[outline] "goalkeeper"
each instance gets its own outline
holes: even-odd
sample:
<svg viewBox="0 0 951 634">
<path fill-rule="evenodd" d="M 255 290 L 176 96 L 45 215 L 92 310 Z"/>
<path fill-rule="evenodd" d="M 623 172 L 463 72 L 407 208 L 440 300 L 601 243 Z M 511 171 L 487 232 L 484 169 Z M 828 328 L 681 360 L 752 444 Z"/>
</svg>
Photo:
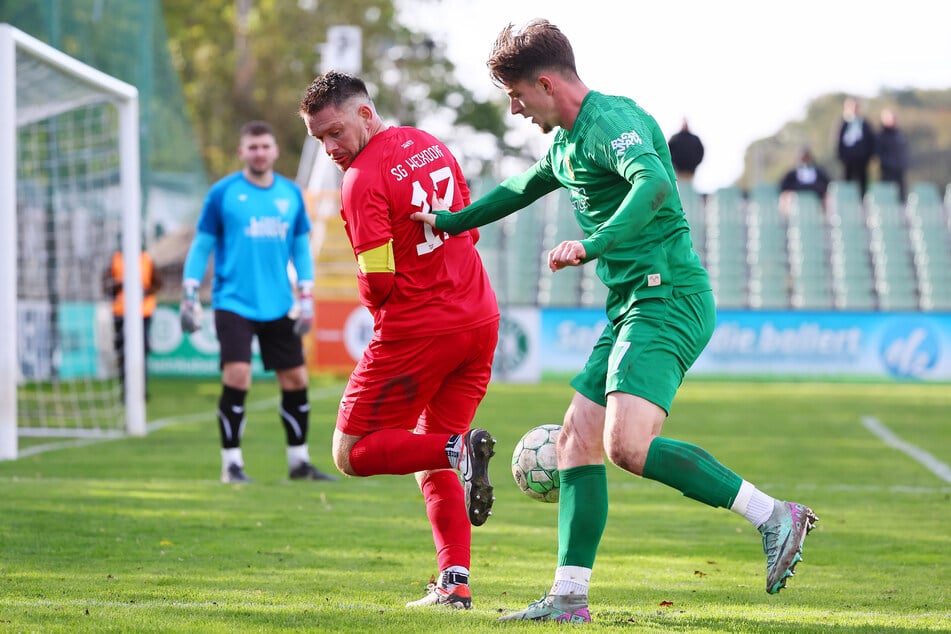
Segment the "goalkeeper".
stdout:
<svg viewBox="0 0 951 634">
<path fill-rule="evenodd" d="M 558 562 L 551 591 L 526 609 L 503 616 L 501 620 L 589 621 L 588 589 L 596 552 L 609 514 L 605 457 L 626 471 L 663 483 L 706 505 L 730 509 L 760 529 L 767 561 L 767 593 L 780 591 L 799 559 L 803 540 L 817 518 L 807 506 L 773 499 L 694 444 L 661 436 L 662 428 L 681 380 L 711 338 L 715 320 L 714 299 L 708 276 L 692 246 L 690 230 L 682 209 L 668 147 L 656 121 L 632 100 L 590 91 L 577 74 L 572 47 L 561 31 L 546 20 L 535 20 L 519 31 L 510 25 L 499 34 L 488 62 L 491 78 L 508 94 L 511 112 L 532 120 L 545 134 L 559 127 L 547 155 L 521 175 L 510 178 L 465 209 L 453 214 L 416 213 L 413 217 L 452 235 L 499 219 L 559 188 L 567 189 L 585 239 L 561 242 L 547 256 L 551 271 L 596 260 L 596 274 L 608 288 L 607 315 L 610 321 L 595 345 L 583 370 L 570 383 L 575 389 L 558 442 L 560 481 Z M 776 465 L 777 470 L 795 468 L 796 464 Z"/>
<path fill-rule="evenodd" d="M 265 370 L 274 370 L 282 394 L 279 414 L 286 433 L 289 478 L 305 480 L 336 480 L 311 464 L 307 443 L 309 423 L 308 376 L 304 360 L 301 336 L 310 330 L 313 320 L 313 266 L 309 242 L 310 224 L 300 190 L 292 181 L 274 172 L 273 167 L 280 153 L 272 127 L 266 122 L 252 121 L 241 127 L 238 156 L 244 163 L 243 169 L 225 177 L 213 185 L 206 198 L 184 266 L 183 295 L 180 311 L 182 330 L 192 333 L 201 327 L 201 308 L 198 291 L 210 254 L 214 253 L 214 280 L 212 295 L 216 333 L 219 341 L 223 385 L 217 411 L 221 443 L 222 482 L 248 482 L 240 444 L 245 425 L 245 399 L 251 384 L 251 359 L 252 337 L 257 337 Z M 297 274 L 297 301 L 287 269 L 292 261 Z"/>
</svg>

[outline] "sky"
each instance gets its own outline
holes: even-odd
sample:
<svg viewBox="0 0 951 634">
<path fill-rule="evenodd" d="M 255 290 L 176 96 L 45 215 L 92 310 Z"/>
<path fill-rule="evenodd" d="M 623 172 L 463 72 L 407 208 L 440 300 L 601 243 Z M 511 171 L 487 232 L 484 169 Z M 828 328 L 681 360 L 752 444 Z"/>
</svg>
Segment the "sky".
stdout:
<svg viewBox="0 0 951 634">
<path fill-rule="evenodd" d="M 871 98 L 885 88 L 951 89 L 951 3 L 941 0 L 798 0 L 782 2 L 743 0 L 573 0 L 403 0 L 398 3 L 404 23 L 432 34 L 446 48 L 462 82 L 479 96 L 498 91 L 489 80 L 484 63 L 496 35 L 509 22 L 517 24 L 542 16 L 558 26 L 571 40 L 580 77 L 590 89 L 631 97 L 655 117 L 668 137 L 679 129 L 684 117 L 704 144 L 707 152 L 694 180 L 698 190 L 709 191 L 732 184 L 742 174 L 744 151 L 752 141 L 775 134 L 786 122 L 803 119 L 810 100 L 835 91 Z M 542 138 L 539 152 L 547 148 L 547 139 Z"/>
</svg>

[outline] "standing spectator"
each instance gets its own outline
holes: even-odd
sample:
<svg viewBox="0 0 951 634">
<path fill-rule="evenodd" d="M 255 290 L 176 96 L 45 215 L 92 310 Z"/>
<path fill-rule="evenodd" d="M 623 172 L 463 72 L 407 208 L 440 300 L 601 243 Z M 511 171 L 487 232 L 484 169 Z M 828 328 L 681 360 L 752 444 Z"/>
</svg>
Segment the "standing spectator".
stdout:
<svg viewBox="0 0 951 634">
<path fill-rule="evenodd" d="M 218 403 L 217 415 L 221 442 L 222 482 L 251 482 L 244 470 L 241 442 L 246 420 L 244 402 L 251 384 L 251 358 L 252 338 L 257 337 L 265 370 L 274 370 L 282 393 L 279 414 L 286 433 L 289 477 L 296 480 L 336 480 L 311 464 L 307 443 L 309 424 L 308 376 L 304 360 L 301 336 L 310 330 L 313 322 L 313 265 L 309 241 L 310 224 L 300 189 L 290 180 L 273 171 L 279 152 L 272 127 L 264 121 L 251 121 L 240 128 L 238 154 L 245 167 L 215 183 L 207 195 L 184 266 L 183 295 L 180 314 L 183 331 L 194 332 L 200 328 L 201 312 L 198 291 L 210 254 L 214 253 L 214 280 L 212 299 L 222 370 L 222 390 Z M 295 265 L 298 283 L 296 304 L 288 269 L 290 261 Z M 295 308 L 296 320 L 288 315 Z"/>
<path fill-rule="evenodd" d="M 374 335 L 352 375 L 341 400 L 333 443 L 334 461 L 340 471 L 351 476 L 415 473 L 432 529 L 439 571 L 422 599 L 408 603 L 407 607 L 445 606 L 460 609 L 472 608 L 469 581 L 472 525 L 482 525 L 491 513 L 493 490 L 488 477 L 488 461 L 494 454 L 494 440 L 487 430 L 469 427 L 488 387 L 498 334 L 499 314 L 496 297 L 475 245 L 479 232 L 466 230 L 453 237 L 412 221 L 410 214 L 433 208 L 458 210 L 470 202 L 469 189 L 456 159 L 442 142 L 419 128 L 387 126 L 377 112 L 363 81 L 352 75 L 330 71 L 312 81 L 300 103 L 300 114 L 309 132 L 344 173 L 341 188 L 341 213 L 356 261 L 360 299 L 374 317 Z"/>
<path fill-rule="evenodd" d="M 684 117 L 680 131 L 672 135 L 668 141 L 671 158 L 678 180 L 688 182 L 692 182 L 696 170 L 704 158 L 704 147 L 699 137 L 689 129 L 688 122 Z"/>
<path fill-rule="evenodd" d="M 125 352 L 124 321 L 125 299 L 123 291 L 124 269 L 121 247 L 113 253 L 109 267 L 103 273 L 102 280 L 103 290 L 106 295 L 112 298 L 112 307 L 114 326 L 114 349 L 117 361 L 118 376 L 123 396 L 125 392 Z M 150 350 L 149 335 L 152 316 L 157 304 L 157 293 L 162 285 L 162 280 L 150 255 L 143 247 L 140 257 L 140 272 L 143 290 L 142 308 L 144 353 L 143 366 L 145 372 L 143 388 L 148 399 L 148 380 L 147 361 Z"/>
<path fill-rule="evenodd" d="M 847 97 L 843 103 L 843 112 L 841 124 L 838 136 L 837 155 L 843 167 L 845 180 L 858 183 L 861 197 L 866 193 L 868 184 L 868 166 L 875 153 L 876 144 L 874 131 L 871 125 L 861 114 L 860 104 L 855 97 Z"/>
<path fill-rule="evenodd" d="M 876 151 L 879 158 L 882 182 L 896 182 L 901 202 L 906 200 L 906 184 L 905 177 L 909 162 L 908 146 L 906 137 L 897 124 L 897 117 L 893 110 L 886 108 L 881 111 L 880 116 L 881 128 L 877 137 Z"/>
<path fill-rule="evenodd" d="M 558 561 L 551 589 L 540 599 L 500 620 L 544 620 L 577 623 L 590 621 L 588 594 L 592 570 L 609 514 L 606 457 L 624 471 L 656 481 L 711 507 L 729 509 L 759 529 L 766 561 L 766 592 L 780 592 L 799 560 L 804 539 L 817 518 L 806 505 L 774 499 L 695 444 L 660 435 L 671 406 L 685 374 L 712 337 L 716 314 L 709 278 L 694 249 L 675 181 L 668 146 L 655 119 L 629 98 L 594 92 L 578 77 L 571 43 L 556 26 L 540 18 L 517 30 L 511 23 L 499 34 L 487 63 L 492 79 L 509 96 L 511 112 L 532 120 L 545 134 L 558 128 L 548 153 L 522 174 L 511 176 L 461 212 L 414 213 L 413 218 L 449 234 L 459 234 L 510 215 L 560 187 L 567 190 L 585 239 L 563 241 L 548 253 L 548 267 L 554 272 L 596 260 L 596 274 L 607 287 L 607 322 L 584 367 L 570 382 L 575 392 L 565 414 L 557 449 L 560 484 L 558 523 Z"/>
</svg>

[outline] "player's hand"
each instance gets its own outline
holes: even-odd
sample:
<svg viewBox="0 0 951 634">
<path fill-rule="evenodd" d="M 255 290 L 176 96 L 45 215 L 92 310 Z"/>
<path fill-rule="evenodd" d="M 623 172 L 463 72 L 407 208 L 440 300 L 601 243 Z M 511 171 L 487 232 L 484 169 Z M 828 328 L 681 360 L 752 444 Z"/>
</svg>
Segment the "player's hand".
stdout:
<svg viewBox="0 0 951 634">
<path fill-rule="evenodd" d="M 431 211 L 437 213 L 419 212 L 415 212 L 410 215 L 410 219 L 427 224 L 431 227 L 435 229 L 435 225 L 438 212 L 449 212 L 449 202 L 434 194 L 432 204 Z"/>
<path fill-rule="evenodd" d="M 312 292 L 310 287 L 303 287 L 299 290 L 296 309 L 297 316 L 293 328 L 294 333 L 298 336 L 302 336 L 308 333 L 312 329 L 314 318 L 314 308 Z"/>
<path fill-rule="evenodd" d="M 198 286 L 193 283 L 186 282 L 183 286 L 183 298 L 180 305 L 180 322 L 182 330 L 186 333 L 192 333 L 200 330 L 202 318 L 202 307 L 198 295 Z"/>
<path fill-rule="evenodd" d="M 568 266 L 580 266 L 584 261 L 586 254 L 584 246 L 578 241 L 563 241 L 549 252 L 548 261 L 549 267 L 552 273 Z"/>
<path fill-rule="evenodd" d="M 435 214 L 426 212 L 414 212 L 410 215 L 410 219 L 419 222 L 429 225 L 431 227 L 435 228 L 436 219 L 437 217 Z"/>
</svg>

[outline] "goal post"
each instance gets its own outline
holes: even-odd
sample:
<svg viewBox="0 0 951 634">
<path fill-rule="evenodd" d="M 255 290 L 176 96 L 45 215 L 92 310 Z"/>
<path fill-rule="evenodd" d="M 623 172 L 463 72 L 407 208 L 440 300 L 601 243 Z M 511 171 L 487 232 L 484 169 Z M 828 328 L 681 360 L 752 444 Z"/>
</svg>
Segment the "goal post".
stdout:
<svg viewBox="0 0 951 634">
<path fill-rule="evenodd" d="M 32 435 L 89 436 L 122 433 L 145 435 L 145 368 L 142 305 L 143 294 L 139 262 L 141 246 L 141 202 L 138 94 L 136 88 L 89 66 L 7 24 L 0 24 L 0 165 L 0 461 L 17 458 L 19 437 L 26 427 Z M 73 347 L 93 348 L 95 303 L 101 303 L 100 274 L 117 245 L 116 234 L 120 235 L 124 264 L 125 390 L 103 389 L 105 370 L 94 362 L 69 363 Z"/>
</svg>

